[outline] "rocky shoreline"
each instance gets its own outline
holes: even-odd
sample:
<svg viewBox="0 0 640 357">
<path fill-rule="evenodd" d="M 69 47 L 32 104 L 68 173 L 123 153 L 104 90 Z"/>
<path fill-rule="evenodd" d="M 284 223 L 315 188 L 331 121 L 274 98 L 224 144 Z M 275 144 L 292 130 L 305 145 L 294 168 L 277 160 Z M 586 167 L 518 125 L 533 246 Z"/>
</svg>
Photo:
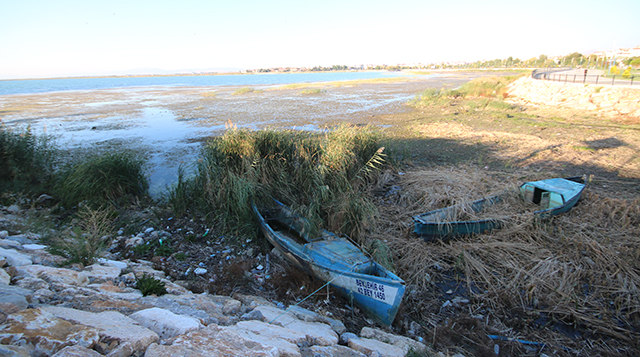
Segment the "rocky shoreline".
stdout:
<svg viewBox="0 0 640 357">
<path fill-rule="evenodd" d="M 431 350 L 421 342 L 376 328 L 364 327 L 357 335 L 348 331 L 341 321 L 325 314 L 294 306 L 285 307 L 282 303 L 261 297 L 234 293 L 231 297 L 206 293 L 196 294 L 170 280 L 162 271 L 155 270 L 151 261 L 118 260 L 101 258 L 94 265 L 59 267 L 64 258 L 48 253 L 45 245 L 38 244 L 39 236 L 32 233 L 11 234 L 7 231 L 0 231 L 0 355 L 7 356 L 149 356 L 373 356 L 442 355 Z M 143 274 L 152 276 L 164 284 L 168 294 L 144 296 L 136 286 L 136 278 Z M 17 205 L 0 209 L 0 220 L 5 226 L 18 218 L 21 213 Z"/>
</svg>

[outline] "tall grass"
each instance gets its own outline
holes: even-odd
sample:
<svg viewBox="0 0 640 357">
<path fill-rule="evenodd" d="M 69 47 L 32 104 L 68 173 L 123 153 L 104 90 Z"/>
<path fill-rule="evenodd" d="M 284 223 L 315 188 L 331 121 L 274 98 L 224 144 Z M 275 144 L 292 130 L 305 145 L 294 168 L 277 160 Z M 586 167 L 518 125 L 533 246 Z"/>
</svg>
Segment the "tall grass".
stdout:
<svg viewBox="0 0 640 357">
<path fill-rule="evenodd" d="M 520 76 L 505 76 L 503 77 L 489 77 L 477 78 L 464 84 L 458 88 L 449 90 L 443 89 L 439 90 L 431 88 L 419 93 L 410 103 L 415 106 L 437 106 L 446 105 L 456 99 L 478 99 L 487 98 L 500 101 L 508 96 L 507 89 L 509 84 Z"/>
<path fill-rule="evenodd" d="M 175 199 L 171 204 L 177 211 L 182 207 L 198 207 L 203 212 L 214 212 L 227 226 L 247 232 L 254 230 L 250 199 L 267 202 L 268 197 L 272 196 L 289 204 L 302 215 L 309 218 L 313 224 L 350 235 L 355 238 L 362 237 L 366 227 L 377 214 L 375 207 L 363 193 L 364 185 L 371 177 L 373 170 L 383 164 L 384 156 L 379 144 L 382 138 L 381 133 L 372 127 L 358 127 L 342 125 L 324 134 L 316 134 L 287 130 L 264 130 L 252 132 L 234 128 L 212 141 L 203 151 L 195 176 L 174 186 L 168 195 Z"/>
<path fill-rule="evenodd" d="M 149 185 L 144 173 L 144 161 L 129 152 L 118 152 L 91 156 L 81 161 L 64 166 L 58 175 L 55 192 L 65 206 L 74 206 L 83 201 L 87 201 L 91 204 L 100 206 L 106 202 L 115 203 L 123 198 L 145 196 L 148 192 Z"/>
<path fill-rule="evenodd" d="M 93 209 L 87 206 L 83 206 L 78 212 L 73 227 L 61 232 L 58 236 L 54 237 L 48 242 L 50 245 L 49 252 L 62 256 L 68 259 L 66 264 L 79 263 L 86 266 L 93 264 L 100 255 L 106 248 L 109 243 L 109 239 L 113 229 L 113 220 L 114 212 L 108 209 L 101 207 L 97 209 Z"/>
<path fill-rule="evenodd" d="M 51 179 L 54 167 L 55 150 L 48 138 L 35 136 L 29 128 L 20 133 L 9 131 L 0 126 L 0 187 L 4 192 L 13 191 L 25 191 L 33 193 L 40 193 Z"/>
</svg>

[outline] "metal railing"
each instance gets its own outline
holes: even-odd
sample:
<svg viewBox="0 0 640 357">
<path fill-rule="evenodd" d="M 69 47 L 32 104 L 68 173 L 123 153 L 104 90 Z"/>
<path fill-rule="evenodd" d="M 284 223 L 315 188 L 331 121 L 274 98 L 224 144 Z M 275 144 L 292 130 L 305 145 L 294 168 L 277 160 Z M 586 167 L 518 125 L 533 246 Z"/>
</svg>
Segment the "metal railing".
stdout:
<svg viewBox="0 0 640 357">
<path fill-rule="evenodd" d="M 564 68 L 560 69 L 556 68 L 552 69 L 537 69 L 532 72 L 532 78 L 537 79 L 568 83 L 573 83 L 610 85 L 633 86 L 635 76 L 631 76 L 627 77 L 614 75 L 610 77 L 602 75 L 589 75 L 586 69 L 583 74 L 575 73 L 560 73 L 563 72 L 567 72 L 571 68 Z"/>
</svg>

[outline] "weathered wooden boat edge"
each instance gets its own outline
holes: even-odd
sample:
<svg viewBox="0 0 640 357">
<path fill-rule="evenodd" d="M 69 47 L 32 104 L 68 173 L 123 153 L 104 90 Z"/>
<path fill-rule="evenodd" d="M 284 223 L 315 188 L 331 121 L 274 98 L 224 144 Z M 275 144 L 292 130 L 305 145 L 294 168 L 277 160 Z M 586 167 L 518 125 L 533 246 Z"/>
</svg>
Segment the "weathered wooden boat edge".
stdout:
<svg viewBox="0 0 640 357">
<path fill-rule="evenodd" d="M 495 219 L 464 221 L 440 222 L 426 222 L 420 218 L 431 214 L 435 214 L 449 210 L 455 209 L 456 206 L 450 206 L 436 210 L 413 216 L 414 224 L 414 233 L 418 235 L 427 242 L 435 240 L 445 240 L 462 236 L 484 233 L 500 228 L 504 225 L 501 220 Z M 583 176 L 574 176 L 561 179 L 572 181 L 583 185 L 579 192 L 561 206 L 532 212 L 533 215 L 542 218 L 546 218 L 567 212 L 578 203 L 586 186 Z M 500 195 L 496 195 L 491 197 L 477 200 L 471 203 L 473 205 L 483 202 L 496 202 L 500 199 Z M 519 188 L 530 183 L 525 181 Z"/>
<path fill-rule="evenodd" d="M 330 282 L 330 285 L 351 302 L 356 304 L 371 317 L 384 325 L 391 325 L 400 307 L 405 290 L 404 281 L 375 261 L 369 261 L 375 265 L 375 269 L 379 269 L 385 273 L 385 277 L 370 275 L 352 271 L 345 271 L 318 264 L 309 257 L 304 257 L 290 250 L 283 241 L 289 239 L 279 234 L 268 224 L 255 203 L 251 202 L 252 208 L 259 221 L 261 231 L 265 236 L 291 263 L 324 281 Z M 394 294 L 391 303 L 381 302 L 378 297 L 386 292 L 379 290 L 386 286 L 392 288 Z M 275 202 L 290 211 L 287 206 L 274 199 Z M 375 294 L 378 299 L 368 296 Z M 364 286 L 357 286 L 359 282 Z"/>
</svg>

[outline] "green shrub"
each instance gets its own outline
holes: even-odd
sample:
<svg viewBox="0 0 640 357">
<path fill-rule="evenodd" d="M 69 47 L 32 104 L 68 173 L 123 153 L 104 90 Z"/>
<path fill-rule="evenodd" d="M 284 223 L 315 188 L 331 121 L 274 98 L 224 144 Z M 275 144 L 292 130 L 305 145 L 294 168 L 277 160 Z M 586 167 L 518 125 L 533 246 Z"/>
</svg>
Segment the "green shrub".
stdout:
<svg viewBox="0 0 640 357">
<path fill-rule="evenodd" d="M 625 71 L 623 72 L 622 77 L 625 78 L 630 78 L 631 76 L 631 67 L 627 67 Z"/>
<path fill-rule="evenodd" d="M 166 289 L 166 284 L 150 275 L 144 273 L 142 277 L 136 277 L 136 286 L 141 292 L 143 296 L 154 295 L 160 296 L 168 293 Z"/>
<path fill-rule="evenodd" d="M 135 157 L 133 153 L 120 152 L 118 153 L 108 153 L 90 157 L 85 160 L 69 165 L 61 170 L 56 187 L 56 191 L 59 197 L 65 205 L 72 206 L 86 200 L 90 203 L 99 206 L 105 203 L 114 203 L 119 200 L 133 196 L 142 197 L 148 193 L 148 181 L 143 173 L 144 160 Z"/>
<path fill-rule="evenodd" d="M 56 151 L 51 144 L 47 137 L 37 138 L 28 127 L 23 133 L 17 133 L 9 131 L 0 126 L 0 186 L 5 192 L 12 191 L 25 191 L 37 194 L 44 189 L 51 183 Z"/>
</svg>

